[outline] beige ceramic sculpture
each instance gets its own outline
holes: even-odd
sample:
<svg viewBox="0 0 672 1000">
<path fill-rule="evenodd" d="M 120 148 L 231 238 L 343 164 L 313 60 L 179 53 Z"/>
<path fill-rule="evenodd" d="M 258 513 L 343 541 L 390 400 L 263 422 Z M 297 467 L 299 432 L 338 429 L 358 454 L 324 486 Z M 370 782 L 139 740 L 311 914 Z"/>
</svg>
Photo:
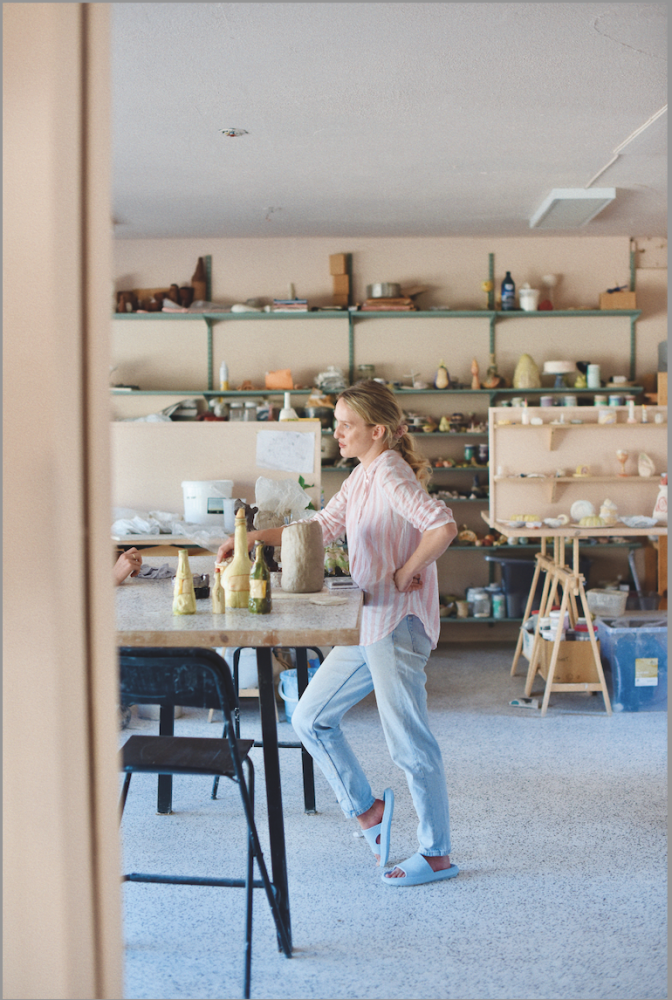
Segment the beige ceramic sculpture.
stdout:
<svg viewBox="0 0 672 1000">
<path fill-rule="evenodd" d="M 518 361 L 515 371 L 513 381 L 513 387 L 517 389 L 526 389 L 541 388 L 541 383 L 539 369 L 535 362 L 529 354 L 523 354 Z"/>
<path fill-rule="evenodd" d="M 193 576 L 190 569 L 188 558 L 188 553 L 186 549 L 180 549 L 178 555 L 178 566 L 175 578 L 173 600 L 173 615 L 196 614 L 196 602 L 193 581 Z"/>
</svg>

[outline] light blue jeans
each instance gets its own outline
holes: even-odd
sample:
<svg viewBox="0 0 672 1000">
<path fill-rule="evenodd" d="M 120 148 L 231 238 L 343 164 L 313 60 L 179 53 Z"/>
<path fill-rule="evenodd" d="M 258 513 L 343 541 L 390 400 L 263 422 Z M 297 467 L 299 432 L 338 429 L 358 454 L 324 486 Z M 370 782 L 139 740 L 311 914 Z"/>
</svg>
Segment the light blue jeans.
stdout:
<svg viewBox="0 0 672 1000">
<path fill-rule="evenodd" d="M 417 835 L 421 853 L 430 857 L 450 854 L 449 809 L 446 782 L 440 749 L 429 728 L 425 667 L 432 647 L 421 622 L 415 615 L 407 615 L 389 636 L 371 645 L 334 647 L 315 674 L 292 715 L 292 724 L 300 739 L 329 781 L 346 816 L 355 817 L 367 811 L 375 801 L 370 785 L 341 728 L 341 720 L 348 710 L 374 690 L 385 739 L 393 762 L 404 771 L 419 820 Z"/>
</svg>

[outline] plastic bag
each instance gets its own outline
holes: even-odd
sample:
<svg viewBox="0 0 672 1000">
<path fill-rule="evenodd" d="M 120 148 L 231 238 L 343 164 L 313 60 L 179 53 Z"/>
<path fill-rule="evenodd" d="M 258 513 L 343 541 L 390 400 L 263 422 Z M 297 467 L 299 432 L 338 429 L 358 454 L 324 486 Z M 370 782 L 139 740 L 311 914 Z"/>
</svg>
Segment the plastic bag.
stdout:
<svg viewBox="0 0 672 1000">
<path fill-rule="evenodd" d="M 255 528 L 263 521 L 267 521 L 269 514 L 277 520 L 277 526 L 284 524 L 287 517 L 290 521 L 307 518 L 313 513 L 306 510 L 311 501 L 310 497 L 302 487 L 293 479 L 272 480 L 265 477 L 258 477 L 255 486 L 255 499 L 258 510 L 255 520 Z M 265 523 L 266 527 L 272 526 Z"/>
</svg>

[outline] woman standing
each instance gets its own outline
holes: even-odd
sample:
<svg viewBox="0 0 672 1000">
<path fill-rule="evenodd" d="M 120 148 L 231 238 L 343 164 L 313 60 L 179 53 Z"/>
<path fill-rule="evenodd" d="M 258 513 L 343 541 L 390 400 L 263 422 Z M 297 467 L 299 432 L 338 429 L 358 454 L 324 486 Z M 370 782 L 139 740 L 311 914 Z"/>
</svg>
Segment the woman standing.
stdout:
<svg viewBox="0 0 672 1000">
<path fill-rule="evenodd" d="M 380 383 L 366 380 L 339 393 L 335 408 L 336 436 L 342 457 L 360 460 L 338 493 L 314 519 L 321 524 L 325 545 L 347 533 L 351 577 L 365 593 L 359 646 L 335 647 L 315 674 L 293 714 L 292 723 L 301 740 L 326 775 L 346 816 L 356 818 L 381 866 L 387 865 L 394 800 L 391 788 L 375 799 L 366 776 L 340 728 L 345 713 L 373 690 L 391 759 L 404 771 L 418 817 L 419 852 L 381 877 L 391 887 L 409 886 L 453 877 L 459 870 L 450 863 L 449 810 L 445 776 L 439 747 L 428 726 L 425 665 L 439 638 L 438 586 L 435 562 L 458 533 L 451 511 L 425 491 L 430 465 L 416 451 L 393 393 Z M 249 539 L 280 545 L 281 528 L 249 533 Z M 232 549 L 229 541 L 218 550 L 220 560 Z"/>
</svg>

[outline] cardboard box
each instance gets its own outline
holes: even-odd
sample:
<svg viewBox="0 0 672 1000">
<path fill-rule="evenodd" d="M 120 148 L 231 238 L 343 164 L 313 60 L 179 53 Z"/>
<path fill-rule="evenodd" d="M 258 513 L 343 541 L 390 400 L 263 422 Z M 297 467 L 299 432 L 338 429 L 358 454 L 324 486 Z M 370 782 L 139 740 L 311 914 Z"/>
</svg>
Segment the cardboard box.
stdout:
<svg viewBox="0 0 672 1000">
<path fill-rule="evenodd" d="M 336 306 L 349 306 L 349 294 L 338 293 L 332 295 L 332 304 Z"/>
<path fill-rule="evenodd" d="M 587 641 L 561 641 L 559 654 L 554 675 L 554 683 L 599 683 L 599 679 L 596 666 L 593 658 L 591 643 Z M 544 679 L 547 679 L 549 666 L 553 648 L 553 644 L 550 640 L 540 639 L 540 653 L 538 669 Z M 534 638 L 533 633 L 523 630 L 523 656 L 529 661 L 531 657 Z M 599 651 L 600 644 L 598 639 L 597 645 Z"/>
<path fill-rule="evenodd" d="M 600 303 L 599 308 L 602 310 L 632 310 L 636 309 L 636 292 L 629 292 L 620 291 L 622 292 L 604 293 L 600 293 Z"/>
<path fill-rule="evenodd" d="M 330 275 L 347 275 L 347 254 L 343 253 L 329 255 Z"/>
<path fill-rule="evenodd" d="M 340 274 L 332 276 L 333 286 L 333 292 L 338 295 L 345 294 L 345 295 L 349 294 L 350 288 L 350 282 L 348 274 Z"/>
<path fill-rule="evenodd" d="M 561 641 L 560 648 L 553 679 L 553 683 L 599 683 L 599 678 L 593 655 L 591 643 L 587 641 Z M 541 651 L 539 665 L 539 671 L 545 680 L 548 676 L 548 671 L 553 649 L 553 642 L 546 640 L 541 640 Z M 599 639 L 597 643 L 599 651 Z"/>
</svg>

